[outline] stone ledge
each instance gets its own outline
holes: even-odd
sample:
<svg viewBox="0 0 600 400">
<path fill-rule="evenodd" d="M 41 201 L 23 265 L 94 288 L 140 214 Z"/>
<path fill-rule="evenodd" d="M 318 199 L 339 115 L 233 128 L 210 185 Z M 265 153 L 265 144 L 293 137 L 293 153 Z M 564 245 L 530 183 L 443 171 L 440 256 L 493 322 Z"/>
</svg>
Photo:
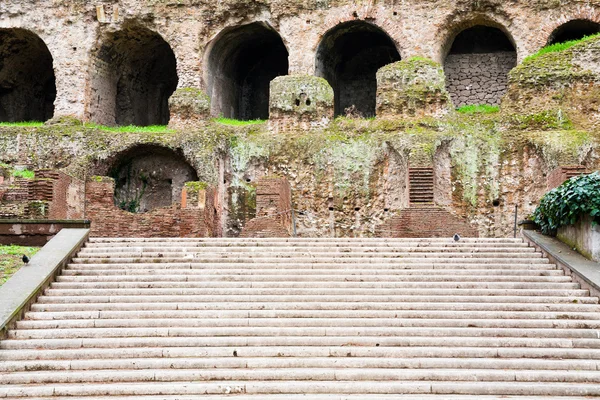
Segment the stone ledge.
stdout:
<svg viewBox="0 0 600 400">
<path fill-rule="evenodd" d="M 90 228 L 91 222 L 87 220 L 47 220 L 41 219 L 19 220 L 11 219 L 4 220 L 0 219 L 0 244 L 7 245 L 43 246 L 63 229 L 67 228 L 72 229 L 85 229 Z"/>
<path fill-rule="evenodd" d="M 544 255 L 548 257 L 551 262 L 555 263 L 565 271 L 567 275 L 572 276 L 576 282 L 580 283 L 584 289 L 589 289 L 592 296 L 600 296 L 600 264 L 587 259 L 557 239 L 543 235 L 534 231 L 522 230 L 522 237 L 531 245 L 542 251 Z"/>
<path fill-rule="evenodd" d="M 0 338 L 4 338 L 11 325 L 20 319 L 46 287 L 53 281 L 55 276 L 62 270 L 88 239 L 89 229 L 63 229 L 45 246 L 33 257 L 28 265 L 22 268 L 0 288 Z"/>
</svg>

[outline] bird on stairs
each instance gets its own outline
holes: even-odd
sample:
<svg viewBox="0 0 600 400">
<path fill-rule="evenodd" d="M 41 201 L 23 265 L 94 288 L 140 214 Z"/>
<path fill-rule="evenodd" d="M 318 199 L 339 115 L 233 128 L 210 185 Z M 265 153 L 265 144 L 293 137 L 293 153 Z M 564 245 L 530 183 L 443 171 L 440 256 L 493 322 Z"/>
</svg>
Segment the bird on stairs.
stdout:
<svg viewBox="0 0 600 400">
<path fill-rule="evenodd" d="M 22 258 L 23 263 L 26 265 L 28 265 L 28 264 L 30 260 L 30 259 L 27 255 L 23 255 Z"/>
<path fill-rule="evenodd" d="M 461 239 L 461 237 L 457 232 L 453 237 L 454 241 L 457 242 Z"/>
</svg>

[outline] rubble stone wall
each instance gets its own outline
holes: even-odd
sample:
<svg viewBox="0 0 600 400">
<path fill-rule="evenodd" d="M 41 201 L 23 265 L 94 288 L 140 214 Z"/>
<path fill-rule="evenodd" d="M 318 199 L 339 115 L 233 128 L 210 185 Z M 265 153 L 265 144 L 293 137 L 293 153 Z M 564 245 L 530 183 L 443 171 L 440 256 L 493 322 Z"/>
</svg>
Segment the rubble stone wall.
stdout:
<svg viewBox="0 0 600 400">
<path fill-rule="evenodd" d="M 446 85 L 455 106 L 459 107 L 465 105 L 476 104 L 499 105 L 508 87 L 508 73 L 516 66 L 517 60 L 516 54 L 512 52 L 499 52 L 495 53 L 475 54 L 449 54 L 445 62 Z"/>
</svg>

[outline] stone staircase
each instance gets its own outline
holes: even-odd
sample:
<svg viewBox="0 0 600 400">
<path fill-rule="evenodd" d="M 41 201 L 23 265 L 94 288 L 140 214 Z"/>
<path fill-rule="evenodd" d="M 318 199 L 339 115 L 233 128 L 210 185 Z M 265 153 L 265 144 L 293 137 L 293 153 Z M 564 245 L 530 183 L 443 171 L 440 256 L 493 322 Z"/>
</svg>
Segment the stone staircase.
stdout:
<svg viewBox="0 0 600 400">
<path fill-rule="evenodd" d="M 414 167 L 409 169 L 409 181 L 410 183 L 409 192 L 410 205 L 431 204 L 434 202 L 434 175 L 433 168 L 429 167 Z"/>
<path fill-rule="evenodd" d="M 600 395 L 600 304 L 566 274 L 518 239 L 464 239 L 457 243 L 442 239 L 92 239 L 0 344 L 0 398 L 181 399 L 338 399 L 542 399 L 561 398 L 582 399 Z"/>
</svg>

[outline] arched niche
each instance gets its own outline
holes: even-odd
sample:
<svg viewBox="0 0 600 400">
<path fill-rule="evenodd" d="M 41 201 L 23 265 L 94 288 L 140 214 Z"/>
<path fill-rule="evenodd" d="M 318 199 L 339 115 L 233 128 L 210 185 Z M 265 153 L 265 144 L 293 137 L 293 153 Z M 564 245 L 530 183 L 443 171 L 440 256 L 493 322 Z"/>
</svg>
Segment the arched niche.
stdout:
<svg viewBox="0 0 600 400">
<path fill-rule="evenodd" d="M 211 98 L 211 111 L 213 115 L 243 120 L 267 119 L 269 115 L 269 87 L 271 80 L 279 76 L 288 75 L 288 51 L 279 34 L 267 24 L 262 22 L 256 22 L 250 24 L 229 28 L 220 33 L 210 44 L 207 49 L 205 77 L 207 92 Z"/>
<path fill-rule="evenodd" d="M 499 105 L 502 97 L 506 93 L 508 84 L 508 73 L 517 65 L 517 53 L 511 38 L 502 30 L 496 27 L 477 25 L 460 32 L 453 40 L 445 59 L 444 66 L 448 90 L 456 107 L 466 105 L 476 104 Z"/>
<path fill-rule="evenodd" d="M 109 175 L 115 179 L 115 192 L 114 199 L 115 205 L 127 211 L 138 213 L 150 211 L 156 208 L 169 206 L 175 203 L 180 203 L 182 190 L 185 183 L 199 180 L 196 171 L 185 159 L 182 154 L 165 147 L 153 145 L 139 145 L 127 150 L 115 157 Z"/>
<path fill-rule="evenodd" d="M 143 27 L 136 26 L 127 28 L 108 34 L 93 57 L 91 76 L 91 96 L 89 110 L 89 118 L 99 124 L 124 126 L 131 125 L 143 126 L 156 125 L 166 125 L 169 121 L 168 99 L 177 87 L 178 81 L 175 56 L 169 44 L 157 33 Z"/>
<path fill-rule="evenodd" d="M 316 75 L 325 78 L 333 88 L 335 99 L 335 115 L 356 114 L 366 117 L 375 116 L 377 87 L 376 74 L 378 69 L 386 65 L 401 60 L 400 55 L 393 41 L 381 28 L 364 21 L 352 21 L 337 25 L 323 36 L 317 50 L 315 71 Z"/>
<path fill-rule="evenodd" d="M 10 122 L 45 121 L 52 118 L 54 113 L 54 102 L 56 98 L 56 87 L 52 56 L 43 40 L 33 32 L 23 29 L 0 29 L 0 122 Z"/>
<path fill-rule="evenodd" d="M 573 40 L 578 40 L 588 36 L 596 34 L 600 32 L 600 24 L 596 22 L 584 19 L 575 19 L 563 24 L 554 30 L 548 39 L 548 45 L 565 42 Z"/>
</svg>

